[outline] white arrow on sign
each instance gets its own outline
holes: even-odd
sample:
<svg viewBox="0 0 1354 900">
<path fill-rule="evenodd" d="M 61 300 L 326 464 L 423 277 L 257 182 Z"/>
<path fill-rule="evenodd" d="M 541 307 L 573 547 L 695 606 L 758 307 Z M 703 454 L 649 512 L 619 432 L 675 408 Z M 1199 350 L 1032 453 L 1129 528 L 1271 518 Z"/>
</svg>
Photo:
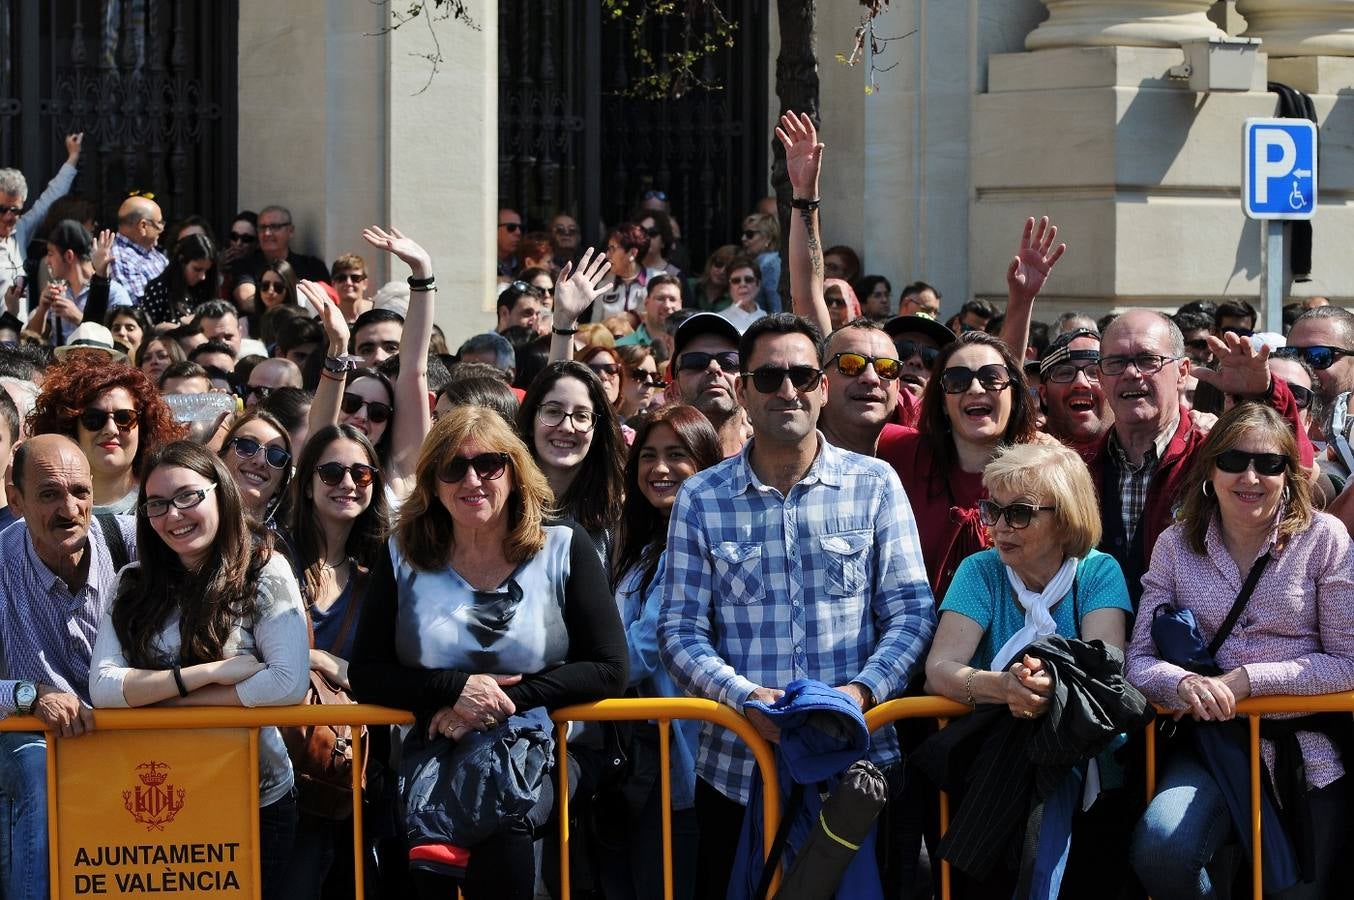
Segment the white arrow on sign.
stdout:
<svg viewBox="0 0 1354 900">
<path fill-rule="evenodd" d="M 1292 174 L 1297 178 L 1308 178 L 1312 177 L 1313 173 L 1311 170 L 1295 169 Z"/>
</svg>

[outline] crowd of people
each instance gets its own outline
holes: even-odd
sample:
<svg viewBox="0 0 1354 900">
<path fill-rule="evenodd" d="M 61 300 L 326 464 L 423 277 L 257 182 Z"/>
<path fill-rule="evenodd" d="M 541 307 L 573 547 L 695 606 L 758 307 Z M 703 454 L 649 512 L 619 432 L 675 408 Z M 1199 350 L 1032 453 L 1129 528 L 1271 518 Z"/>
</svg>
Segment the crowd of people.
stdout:
<svg viewBox="0 0 1354 900">
<path fill-rule="evenodd" d="M 556 827 L 554 709 L 609 697 L 702 697 L 733 708 L 793 766 L 810 743 L 791 714 L 825 690 L 847 721 L 893 698 L 932 693 L 974 708 L 943 731 L 918 721 L 878 729 L 863 748 L 889 798 L 851 877 L 850 897 L 930 897 L 943 857 L 959 897 L 1226 897 L 1249 877 L 1249 780 L 1236 703 L 1249 697 L 1354 691 L 1354 562 L 1351 558 L 1347 393 L 1354 388 L 1354 313 L 1322 301 L 1297 304 L 1271 333 L 1245 300 L 1092 317 L 1043 309 L 1036 300 L 1066 248 L 1048 219 L 1026 221 L 1008 271 L 1006 308 L 968 300 L 943 321 L 941 291 L 918 279 L 898 295 L 847 246 L 822 248 L 818 220 L 824 148 L 809 117 L 786 113 L 778 128 L 793 192 L 786 234 L 770 203 L 747 215 L 740 238 L 693 267 L 665 193 L 654 190 L 593 249 L 568 213 L 529 233 L 518 211 L 499 211 L 497 327 L 450 350 L 435 322 L 436 268 L 424 246 L 394 228 L 366 228 L 362 252 L 392 254 L 411 274 L 373 293 L 366 258 L 346 252 L 330 265 L 292 250 L 292 214 L 280 205 L 235 216 L 222 241 L 200 216 L 168 224 L 151 194 L 129 196 L 106 231 L 89 203 L 71 195 L 82 136 L 67 138 L 68 162 L 31 206 L 23 174 L 0 168 L 0 492 L 0 713 L 36 715 L 46 732 L 0 732 L 0 894 L 8 900 L 48 897 L 46 734 L 75 740 L 95 728 L 97 707 L 298 704 L 317 687 L 415 713 L 408 733 L 372 730 L 366 793 L 371 890 L 383 896 L 530 898 L 555 886 L 549 834 Z M 663 896 L 660 725 L 573 726 L 566 755 L 578 831 L 575 890 L 614 900 Z M 1264 890 L 1285 896 L 1334 897 L 1351 824 L 1344 752 L 1354 744 L 1350 714 L 1264 717 Z M 756 896 L 760 782 L 749 747 L 713 723 L 671 722 L 671 842 L 677 898 Z M 303 743 L 285 729 L 263 728 L 259 743 L 260 866 L 264 897 L 351 897 L 352 828 L 318 790 Z M 1157 707 L 1159 790 L 1144 809 L 1144 731 Z M 939 789 L 952 793 L 953 821 L 939 833 Z M 805 844 L 792 838 L 780 859 L 788 867 Z"/>
</svg>

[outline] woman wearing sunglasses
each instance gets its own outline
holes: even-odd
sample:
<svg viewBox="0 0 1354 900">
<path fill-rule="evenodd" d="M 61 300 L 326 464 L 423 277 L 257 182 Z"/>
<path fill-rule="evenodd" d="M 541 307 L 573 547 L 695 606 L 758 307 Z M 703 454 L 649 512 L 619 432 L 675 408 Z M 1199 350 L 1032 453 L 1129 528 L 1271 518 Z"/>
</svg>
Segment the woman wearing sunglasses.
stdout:
<svg viewBox="0 0 1354 900">
<path fill-rule="evenodd" d="M 1019 363 L 1000 340 L 981 332 L 969 332 L 939 350 L 928 381 L 922 393 L 918 429 L 886 427 L 879 440 L 879 456 L 892 464 L 903 482 L 919 526 L 924 560 L 936 599 L 944 598 L 952 576 L 964 558 L 991 545 L 979 514 L 978 503 L 986 494 L 981 474 L 1002 447 L 1036 440 L 1033 404 Z"/>
<path fill-rule="evenodd" d="M 832 332 L 836 331 L 862 315 L 862 308 L 855 292 L 848 281 L 836 278 L 829 278 L 824 281 L 824 297 L 827 308 Z"/>
<path fill-rule="evenodd" d="M 267 525 L 276 521 L 286 521 L 286 512 L 282 510 L 287 494 L 287 486 L 292 474 L 292 450 L 289 434 L 279 420 L 269 413 L 256 407 L 234 422 L 227 433 L 219 454 L 239 489 L 246 514 Z"/>
<path fill-rule="evenodd" d="M 388 510 L 374 447 L 361 432 L 347 425 L 323 428 L 307 444 L 299 460 L 289 504 L 292 510 L 287 533 L 294 568 L 311 623 L 310 668 L 340 688 L 351 689 L 348 671 L 369 574 L 382 551 L 388 528 Z M 339 847 L 351 847 L 351 823 L 308 814 L 303 790 L 296 845 L 288 877 L 288 896 L 296 900 L 318 899 Z"/>
<path fill-rule="evenodd" d="M 372 576 L 348 674 L 357 700 L 415 711 L 418 721 L 404 743 L 402 777 L 418 781 L 441 772 L 436 783 L 454 791 L 469 767 L 458 766 L 463 754 L 495 742 L 521 740 L 523 779 L 489 764 L 483 774 L 488 786 L 517 784 L 516 797 L 531 808 L 525 816 L 494 815 L 503 806 L 496 789 L 448 831 L 435 827 L 411 805 L 407 821 L 417 832 L 411 860 L 423 897 L 449 897 L 455 879 L 468 899 L 530 900 L 535 882 L 533 840 L 553 805 L 549 709 L 618 695 L 626 686 L 626 644 L 604 571 L 588 536 L 574 525 L 545 525 L 551 502 L 550 487 L 514 430 L 493 410 L 462 406 L 441 417 L 425 443 L 416 466 L 414 489 L 401 507 L 397 526 Z M 436 873 L 442 864 L 465 867 L 460 880 Z M 489 834 L 470 843 L 459 826 Z"/>
<path fill-rule="evenodd" d="M 113 602 L 104 615 L 92 650 L 91 695 L 95 707 L 135 707 L 155 705 L 279 706 L 298 703 L 307 689 L 306 625 L 296 580 L 285 558 L 271 551 L 271 539 L 246 517 L 239 492 L 223 462 L 203 446 L 178 440 L 149 455 L 137 505 L 138 562 L 122 570 Z M 296 823 L 292 768 L 278 729 L 268 726 L 259 730 L 259 811 L 262 897 L 279 898 Z"/>
<path fill-rule="evenodd" d="M 557 512 L 579 524 L 592 537 L 604 565 L 609 557 L 615 523 L 619 520 L 622 503 L 625 445 L 618 418 L 598 377 L 586 365 L 572 360 L 551 362 L 533 382 L 524 397 L 518 413 L 517 429 L 526 439 L 533 459 L 545 476 L 554 495 Z"/>
<path fill-rule="evenodd" d="M 71 354 L 65 362 L 49 367 L 29 421 L 30 434 L 61 433 L 77 441 L 89 462 L 94 490 L 94 513 L 130 513 L 135 506 L 142 459 L 151 450 L 183 436 L 186 430 L 175 422 L 168 406 L 144 374 L 123 362 L 112 362 L 102 355 Z"/>
<path fill-rule="evenodd" d="M 1157 541 L 1128 651 L 1127 676 L 1151 701 L 1199 723 L 1190 738 L 1174 741 L 1157 783 L 1157 793 L 1134 832 L 1132 864 L 1148 892 L 1156 898 L 1214 897 L 1208 864 L 1224 841 L 1249 834 L 1250 817 L 1232 818 L 1222 790 L 1228 775 L 1208 762 L 1215 756 L 1202 749 L 1214 737 L 1230 741 L 1221 723 L 1235 718 L 1237 702 L 1251 696 L 1326 694 L 1354 690 L 1354 568 L 1349 533 L 1337 519 L 1313 510 L 1310 482 L 1302 470 L 1294 434 L 1283 417 L 1267 406 L 1247 401 L 1222 415 L 1202 445 L 1181 491 L 1182 504 L 1175 523 Z M 1301 884 L 1291 896 L 1337 896 L 1338 858 L 1350 819 L 1347 762 L 1341 751 L 1348 715 L 1332 723 L 1318 717 L 1261 720 L 1262 752 L 1288 826 L 1278 835 L 1265 823 L 1265 894 L 1292 886 L 1279 878 L 1273 847 L 1287 839 Z M 1190 614 L 1215 666 L 1185 663 L 1157 641 L 1159 617 L 1170 611 Z M 1241 796 L 1248 796 L 1249 779 L 1242 766 Z M 1244 742 L 1235 751 L 1244 760 Z M 1228 615 L 1244 599 L 1236 617 Z"/>
<path fill-rule="evenodd" d="M 265 310 L 280 305 L 297 305 L 297 293 L 296 289 L 297 279 L 294 269 L 285 259 L 270 261 L 265 267 L 259 277 L 259 296 Z"/>
<path fill-rule="evenodd" d="M 659 379 L 657 363 L 651 350 L 641 344 L 630 344 L 615 348 L 622 367 L 622 384 L 618 413 L 624 423 L 647 410 L 654 401 L 666 384 Z"/>
<path fill-rule="evenodd" d="M 750 325 L 767 314 L 767 310 L 758 304 L 761 296 L 762 273 L 755 262 L 749 257 L 737 257 L 729 263 L 729 290 L 732 303 L 717 313 L 729 319 L 741 333 Z"/>
<path fill-rule="evenodd" d="M 363 230 L 363 239 L 372 246 L 395 255 L 411 268 L 410 299 L 400 342 L 399 373 L 394 384 L 375 370 L 353 369 L 353 358 L 348 356 L 349 328 L 338 305 L 330 301 L 324 288 L 315 282 L 301 281 L 297 288 L 319 318 L 329 341 L 327 358 L 310 412 L 310 431 L 316 432 L 328 425 L 348 424 L 364 433 L 375 447 L 380 460 L 390 503 L 394 506 L 412 488 L 414 467 L 431 425 L 431 408 L 427 382 L 427 351 L 432 335 L 436 288 L 430 256 L 423 247 L 394 228 L 388 232 L 374 225 Z"/>
<path fill-rule="evenodd" d="M 1093 549 L 1101 538 L 1101 521 L 1094 488 L 1086 465 L 1076 452 L 1060 444 L 1038 443 L 1005 447 L 986 466 L 981 479 L 988 496 L 978 502 L 979 515 L 995 546 L 964 558 L 941 604 L 939 626 L 926 662 L 927 691 L 970 705 L 995 704 L 1005 706 L 1016 718 L 1035 719 L 1047 713 L 1052 686 L 1041 661 L 1020 653 L 1030 643 L 1054 634 L 1086 641 L 1099 640 L 1122 650 L 1132 609 L 1121 569 L 1112 557 Z M 1017 873 L 998 868 L 990 880 L 979 884 L 956 870 L 958 896 L 1011 896 Z M 1046 815 L 1078 805 L 1084 769 L 1057 789 L 1072 796 L 1066 804 L 1045 803 Z M 1058 897 L 1058 880 L 1031 885 L 1030 898 Z"/>
<path fill-rule="evenodd" d="M 705 416 L 690 405 L 670 405 L 640 418 L 625 471 L 625 502 L 611 577 L 629 648 L 631 694 L 644 697 L 681 697 L 658 658 L 657 625 L 662 583 L 661 562 L 666 545 L 669 518 L 681 484 L 691 476 L 723 460 L 718 435 Z M 635 774 L 623 785 L 624 796 L 640 798 L 640 809 L 619 797 L 601 822 L 623 852 L 607 854 L 602 874 L 606 897 L 661 898 L 662 881 L 652 877 L 652 861 L 662 857 L 662 832 L 657 727 L 650 723 L 636 723 L 628 749 Z M 694 809 L 696 728 L 694 722 L 676 722 L 671 756 L 674 898 L 693 897 L 697 836 Z"/>
</svg>

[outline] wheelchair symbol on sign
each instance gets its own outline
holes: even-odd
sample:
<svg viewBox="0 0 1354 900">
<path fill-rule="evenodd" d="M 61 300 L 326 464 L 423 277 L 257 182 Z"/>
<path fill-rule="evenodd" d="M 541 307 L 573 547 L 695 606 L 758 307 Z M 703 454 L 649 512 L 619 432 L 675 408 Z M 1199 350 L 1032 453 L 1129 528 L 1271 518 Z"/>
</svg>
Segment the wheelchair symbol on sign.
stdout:
<svg viewBox="0 0 1354 900">
<path fill-rule="evenodd" d="M 1306 198 L 1301 189 L 1301 183 L 1300 179 L 1310 178 L 1313 173 L 1309 170 L 1305 170 L 1299 169 L 1294 172 L 1295 178 L 1293 182 L 1293 187 L 1288 199 L 1291 209 L 1298 210 L 1303 208 L 1306 204 Z"/>
</svg>

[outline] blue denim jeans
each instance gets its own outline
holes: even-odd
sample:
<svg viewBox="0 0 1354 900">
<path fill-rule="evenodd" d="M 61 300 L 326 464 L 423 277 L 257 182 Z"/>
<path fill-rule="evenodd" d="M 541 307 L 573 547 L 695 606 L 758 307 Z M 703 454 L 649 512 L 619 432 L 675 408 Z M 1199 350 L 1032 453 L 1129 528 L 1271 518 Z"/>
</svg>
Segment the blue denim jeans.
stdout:
<svg viewBox="0 0 1354 900">
<path fill-rule="evenodd" d="M 1132 864 L 1148 894 L 1155 900 L 1210 900 L 1217 895 L 1206 867 L 1234 829 L 1224 798 L 1213 777 L 1191 750 L 1174 751 L 1158 784 L 1158 791 L 1134 831 L 1131 853 Z M 1274 896 L 1289 900 L 1323 897 L 1322 886 L 1329 884 L 1333 868 L 1339 857 L 1348 817 L 1344 804 L 1346 778 L 1308 795 L 1314 819 L 1315 858 L 1318 877 L 1316 883 L 1301 883 Z"/>
<path fill-rule="evenodd" d="M 0 732 L 0 880 L 5 900 L 47 900 L 49 893 L 49 859 L 46 781 L 46 741 L 41 733 Z"/>
</svg>

